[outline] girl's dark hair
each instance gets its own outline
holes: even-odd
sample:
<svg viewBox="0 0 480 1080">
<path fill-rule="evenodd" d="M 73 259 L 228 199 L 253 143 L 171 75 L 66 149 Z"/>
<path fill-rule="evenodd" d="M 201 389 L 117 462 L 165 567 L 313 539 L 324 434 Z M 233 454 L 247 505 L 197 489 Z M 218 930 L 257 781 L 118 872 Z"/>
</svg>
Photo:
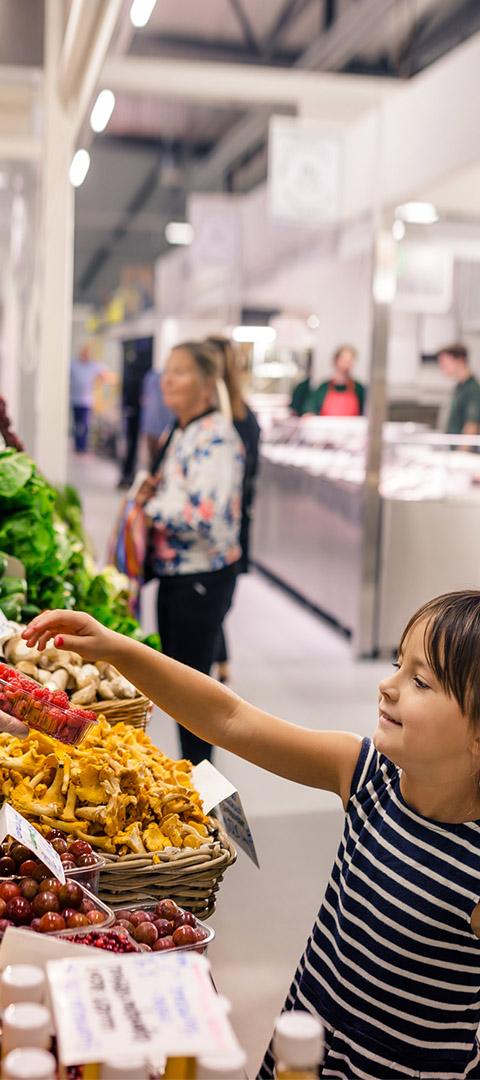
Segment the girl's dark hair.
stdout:
<svg viewBox="0 0 480 1080">
<path fill-rule="evenodd" d="M 176 344 L 171 351 L 183 350 L 189 353 L 202 374 L 206 378 L 211 378 L 216 379 L 223 376 L 219 370 L 219 366 L 216 353 L 214 349 L 206 343 L 198 341 L 187 341 Z"/>
<path fill-rule="evenodd" d="M 424 640 L 425 653 L 428 663 L 446 694 L 455 699 L 463 715 L 476 725 L 480 720 L 480 590 L 466 590 L 441 595 L 426 603 L 415 612 L 404 630 L 400 645 L 400 651 L 411 629 L 420 622 L 426 621 Z"/>
<path fill-rule="evenodd" d="M 219 361 L 220 375 L 224 380 L 228 392 L 233 418 L 237 420 L 245 419 L 246 408 L 241 389 L 240 370 L 235 349 L 231 341 L 226 337 L 219 335 L 209 335 L 205 342 L 208 347 L 215 351 Z"/>
</svg>

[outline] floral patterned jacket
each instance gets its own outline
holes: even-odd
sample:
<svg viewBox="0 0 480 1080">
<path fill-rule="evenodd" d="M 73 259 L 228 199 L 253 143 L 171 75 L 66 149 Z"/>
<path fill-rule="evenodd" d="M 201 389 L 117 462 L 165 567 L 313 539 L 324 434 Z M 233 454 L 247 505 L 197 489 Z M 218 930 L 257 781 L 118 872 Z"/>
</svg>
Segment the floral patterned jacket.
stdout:
<svg viewBox="0 0 480 1080">
<path fill-rule="evenodd" d="M 156 577 L 216 571 L 237 562 L 240 557 L 239 539 L 244 461 L 243 446 L 233 426 L 216 410 L 190 421 L 184 429 L 175 428 L 162 462 L 160 483 L 155 494 L 145 506 L 145 512 L 153 521 L 153 566 Z"/>
</svg>

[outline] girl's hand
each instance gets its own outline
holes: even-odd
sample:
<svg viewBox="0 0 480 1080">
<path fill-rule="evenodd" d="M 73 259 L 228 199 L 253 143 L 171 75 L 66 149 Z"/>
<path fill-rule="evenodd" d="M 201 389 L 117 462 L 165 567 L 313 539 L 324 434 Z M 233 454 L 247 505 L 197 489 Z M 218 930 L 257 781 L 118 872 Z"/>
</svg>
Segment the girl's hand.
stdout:
<svg viewBox="0 0 480 1080">
<path fill-rule="evenodd" d="M 30 730 L 28 726 L 22 722 L 0 710 L 0 732 L 22 739 L 28 735 Z"/>
<path fill-rule="evenodd" d="M 56 648 L 74 651 L 86 660 L 107 659 L 115 636 L 114 632 L 108 630 L 91 616 L 82 612 L 67 610 L 48 610 L 33 619 L 23 632 L 22 636 L 30 647 L 37 646 L 41 651 L 53 636 Z"/>
</svg>

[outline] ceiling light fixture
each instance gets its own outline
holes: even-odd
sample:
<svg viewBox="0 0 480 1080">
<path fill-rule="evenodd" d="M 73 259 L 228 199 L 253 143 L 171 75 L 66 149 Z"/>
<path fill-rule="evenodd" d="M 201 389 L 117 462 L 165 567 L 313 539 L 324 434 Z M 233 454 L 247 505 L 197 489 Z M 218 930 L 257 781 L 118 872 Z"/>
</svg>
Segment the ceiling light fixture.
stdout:
<svg viewBox="0 0 480 1080">
<path fill-rule="evenodd" d="M 112 91 L 108 89 L 104 89 L 98 95 L 92 110 L 90 117 L 90 126 L 95 133 L 102 133 L 106 128 L 112 115 L 115 105 L 115 96 Z"/>
<path fill-rule="evenodd" d="M 268 326 L 249 326 L 239 325 L 234 328 L 232 334 L 233 339 L 237 342 L 248 343 L 255 343 L 270 344 L 275 341 L 277 334 L 275 328 Z"/>
<path fill-rule="evenodd" d="M 69 172 L 69 177 L 71 184 L 75 187 L 80 187 L 83 183 L 87 175 L 90 165 L 90 154 L 86 149 L 82 148 L 77 150 L 72 160 Z"/>
<path fill-rule="evenodd" d="M 151 16 L 157 0 L 133 0 L 130 10 L 130 21 L 135 28 L 142 28 L 146 26 Z"/>
<path fill-rule="evenodd" d="M 411 224 L 433 224 L 439 220 L 439 214 L 437 208 L 431 202 L 419 202 L 412 201 L 398 206 L 395 211 L 395 216 L 405 222 Z"/>
<path fill-rule="evenodd" d="M 188 246 L 193 242 L 193 228 L 191 224 L 187 222 L 169 222 L 165 229 L 165 236 L 168 243 L 172 245 Z"/>
<path fill-rule="evenodd" d="M 405 222 L 398 217 L 394 222 L 392 229 L 392 233 L 393 237 L 396 241 L 400 241 L 404 238 L 406 231 Z"/>
<path fill-rule="evenodd" d="M 317 314 L 311 313 L 313 314 L 309 315 L 306 321 L 309 328 L 313 330 L 317 329 L 320 325 L 320 320 Z"/>
</svg>

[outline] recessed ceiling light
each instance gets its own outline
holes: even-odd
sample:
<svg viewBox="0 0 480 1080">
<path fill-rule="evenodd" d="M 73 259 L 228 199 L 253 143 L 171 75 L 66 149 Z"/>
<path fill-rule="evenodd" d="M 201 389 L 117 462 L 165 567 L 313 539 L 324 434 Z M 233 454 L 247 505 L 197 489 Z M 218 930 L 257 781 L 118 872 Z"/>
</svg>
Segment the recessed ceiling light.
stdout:
<svg viewBox="0 0 480 1080">
<path fill-rule="evenodd" d="M 112 91 L 108 89 L 104 89 L 98 95 L 90 116 L 90 123 L 92 130 L 96 133 L 100 133 L 105 130 L 112 115 L 115 105 L 115 97 Z"/>
<path fill-rule="evenodd" d="M 86 149 L 82 148 L 77 150 L 72 160 L 69 172 L 69 177 L 71 184 L 75 187 L 80 187 L 84 182 L 90 166 L 90 154 Z"/>
<path fill-rule="evenodd" d="M 137 28 L 142 28 L 146 26 L 151 16 L 157 0 L 133 0 L 130 10 L 130 19 L 133 26 Z"/>
<path fill-rule="evenodd" d="M 169 222 L 165 229 L 165 236 L 168 242 L 173 245 L 187 246 L 191 244 L 193 239 L 193 228 L 191 224 L 187 222 Z"/>
<path fill-rule="evenodd" d="M 310 329 L 317 329 L 320 325 L 320 319 L 317 314 L 311 313 L 313 314 L 309 315 L 306 321 L 307 325 Z"/>
<path fill-rule="evenodd" d="M 430 202 L 411 201 L 396 207 L 395 216 L 404 222 L 412 224 L 431 224 L 439 221 L 439 214 L 437 208 Z"/>
</svg>

